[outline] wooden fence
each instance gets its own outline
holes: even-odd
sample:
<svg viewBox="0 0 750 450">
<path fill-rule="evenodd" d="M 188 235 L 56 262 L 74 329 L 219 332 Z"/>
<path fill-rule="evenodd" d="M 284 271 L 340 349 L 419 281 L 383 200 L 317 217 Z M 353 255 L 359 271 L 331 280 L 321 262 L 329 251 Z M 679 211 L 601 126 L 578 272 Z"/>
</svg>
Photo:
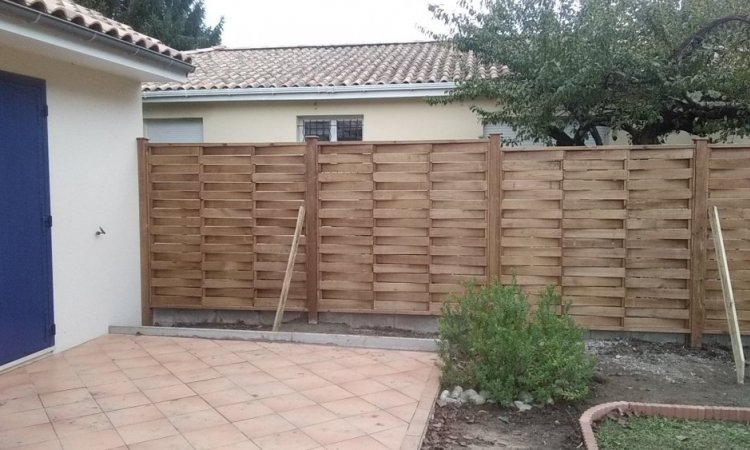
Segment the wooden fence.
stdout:
<svg viewBox="0 0 750 450">
<path fill-rule="evenodd" d="M 447 294 L 460 291 L 465 280 L 484 282 L 494 276 L 507 283 L 513 275 L 533 295 L 549 284 L 558 285 L 576 320 L 595 330 L 690 332 L 693 344 L 700 344 L 703 333 L 726 332 L 720 284 L 707 223 L 708 205 L 720 207 L 742 331 L 750 331 L 750 146 L 709 144 L 704 139 L 687 146 L 609 146 L 597 148 L 501 148 L 498 135 L 487 140 L 367 143 L 326 143 L 312 139 L 299 144 L 211 145 L 139 144 L 140 161 L 144 323 L 151 322 L 151 308 L 274 309 L 278 300 L 298 207 L 305 204 L 308 214 L 289 296 L 288 310 L 307 311 L 314 322 L 319 311 L 437 315 Z"/>
</svg>

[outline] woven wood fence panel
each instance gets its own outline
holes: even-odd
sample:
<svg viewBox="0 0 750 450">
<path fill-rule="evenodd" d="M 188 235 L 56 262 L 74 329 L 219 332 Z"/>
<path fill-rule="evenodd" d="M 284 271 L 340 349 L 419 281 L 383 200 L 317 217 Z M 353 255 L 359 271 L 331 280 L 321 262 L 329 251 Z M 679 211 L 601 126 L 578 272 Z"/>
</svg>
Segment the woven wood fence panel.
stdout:
<svg viewBox="0 0 750 450">
<path fill-rule="evenodd" d="M 491 140 L 371 143 L 318 143 L 247 145 L 186 145 L 141 143 L 141 166 L 144 308 L 275 309 L 278 299 L 299 206 L 305 205 L 308 216 L 293 274 L 287 310 L 308 311 L 314 318 L 319 311 L 438 315 L 448 294 L 461 292 L 463 282 L 472 278 L 481 284 L 497 275 L 504 283 L 516 278 L 535 301 L 546 285 L 557 285 L 575 320 L 595 330 L 689 332 L 696 344 L 706 334 L 726 331 L 721 293 L 707 221 L 707 206 L 717 205 L 720 209 L 741 323 L 744 332 L 750 330 L 750 147 L 709 145 L 704 140 L 685 146 L 610 146 L 602 148 L 549 148 L 501 149 L 497 136 Z"/>
</svg>

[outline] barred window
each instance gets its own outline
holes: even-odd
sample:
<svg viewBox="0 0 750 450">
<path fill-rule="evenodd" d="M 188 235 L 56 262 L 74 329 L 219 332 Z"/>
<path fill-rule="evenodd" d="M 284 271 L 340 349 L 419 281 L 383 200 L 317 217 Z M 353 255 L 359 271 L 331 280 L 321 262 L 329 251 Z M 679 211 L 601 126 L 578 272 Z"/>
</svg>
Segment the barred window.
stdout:
<svg viewBox="0 0 750 450">
<path fill-rule="evenodd" d="M 300 117 L 298 120 L 298 140 L 302 141 L 307 136 L 316 136 L 322 141 L 363 141 L 363 118 L 359 117 Z"/>
</svg>

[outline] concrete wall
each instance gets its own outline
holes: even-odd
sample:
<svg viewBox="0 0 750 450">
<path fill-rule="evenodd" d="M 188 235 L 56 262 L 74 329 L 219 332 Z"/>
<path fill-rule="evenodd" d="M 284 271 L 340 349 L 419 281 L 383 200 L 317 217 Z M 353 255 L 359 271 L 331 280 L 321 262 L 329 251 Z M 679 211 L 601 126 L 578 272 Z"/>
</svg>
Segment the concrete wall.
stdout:
<svg viewBox="0 0 750 450">
<path fill-rule="evenodd" d="M 363 140 L 407 140 L 474 139 L 482 136 L 483 128 L 477 117 L 466 105 L 458 104 L 429 106 L 423 98 L 409 99 L 326 101 L 225 102 L 171 104 L 167 103 L 144 103 L 144 118 L 203 118 L 204 142 L 297 142 L 297 120 L 298 116 L 354 115 L 363 116 Z"/>
<path fill-rule="evenodd" d="M 53 219 L 52 246 L 55 318 L 57 327 L 56 350 L 62 350 L 108 332 L 109 324 L 140 324 L 140 272 L 137 167 L 135 138 L 142 134 L 142 118 L 139 82 L 15 50 L 0 45 L 0 70 L 29 76 L 46 80 L 49 111 L 48 126 L 51 202 Z M 93 235 L 100 225 L 108 233 L 100 238 Z"/>
</svg>

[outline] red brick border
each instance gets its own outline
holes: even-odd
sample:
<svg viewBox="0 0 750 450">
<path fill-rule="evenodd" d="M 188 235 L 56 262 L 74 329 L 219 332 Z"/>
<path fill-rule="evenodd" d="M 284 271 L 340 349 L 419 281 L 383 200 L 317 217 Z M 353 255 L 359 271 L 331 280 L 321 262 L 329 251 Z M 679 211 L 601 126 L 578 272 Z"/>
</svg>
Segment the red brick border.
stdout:
<svg viewBox="0 0 750 450">
<path fill-rule="evenodd" d="M 750 408 L 734 407 L 708 406 L 644 403 L 619 401 L 601 404 L 588 409 L 584 412 L 579 420 L 582 431 L 585 446 L 587 450 L 599 450 L 593 430 L 593 425 L 612 411 L 618 411 L 622 413 L 629 411 L 646 415 L 651 415 L 669 418 L 699 420 L 717 420 L 733 422 L 744 422 L 750 424 Z"/>
</svg>

